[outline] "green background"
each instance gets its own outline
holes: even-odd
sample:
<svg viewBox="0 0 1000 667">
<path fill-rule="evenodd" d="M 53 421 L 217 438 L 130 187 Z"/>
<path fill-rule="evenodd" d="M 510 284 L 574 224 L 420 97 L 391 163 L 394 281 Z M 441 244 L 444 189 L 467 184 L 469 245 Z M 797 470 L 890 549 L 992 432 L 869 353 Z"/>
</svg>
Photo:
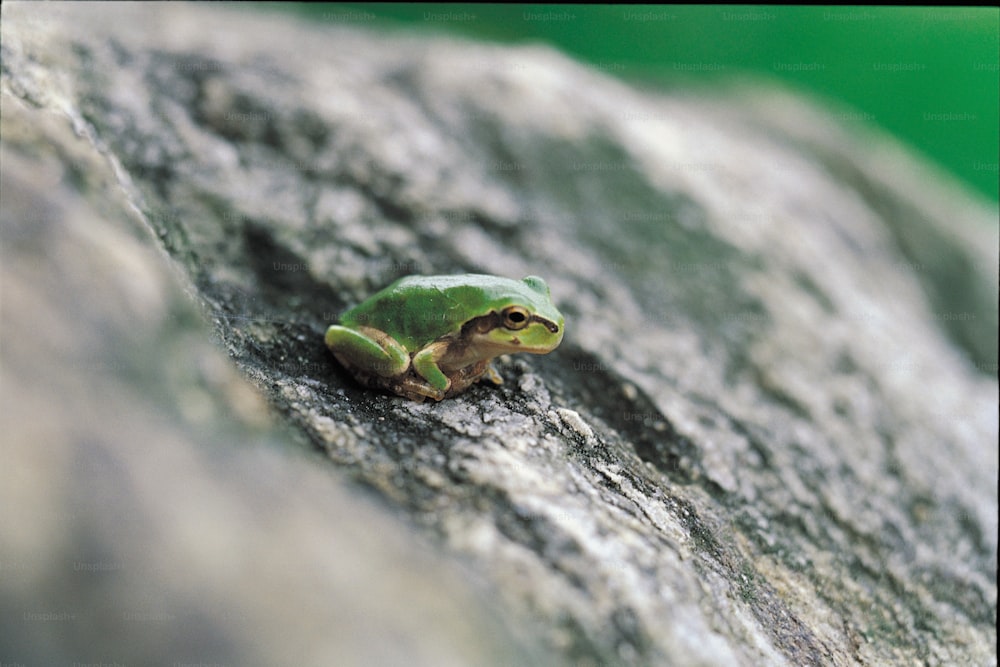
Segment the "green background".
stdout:
<svg viewBox="0 0 1000 667">
<path fill-rule="evenodd" d="M 355 3 L 282 6 L 312 19 L 379 28 L 454 34 L 509 44 L 545 42 L 616 77 L 664 87 L 695 84 L 720 85 L 750 76 L 776 81 L 837 105 L 836 111 L 882 127 L 952 173 L 972 189 L 995 201 L 998 197 L 998 154 L 1000 150 L 1000 45 L 1000 9 L 985 7 L 811 7 L 761 6 L 399 4 Z"/>
</svg>

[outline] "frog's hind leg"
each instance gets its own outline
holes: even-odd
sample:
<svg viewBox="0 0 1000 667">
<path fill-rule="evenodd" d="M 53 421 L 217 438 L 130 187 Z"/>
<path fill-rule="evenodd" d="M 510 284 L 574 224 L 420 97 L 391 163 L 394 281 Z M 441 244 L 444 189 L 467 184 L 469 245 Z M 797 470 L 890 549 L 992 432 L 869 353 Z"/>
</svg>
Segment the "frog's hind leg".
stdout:
<svg viewBox="0 0 1000 667">
<path fill-rule="evenodd" d="M 392 377 L 400 375 L 408 369 L 410 362 L 409 355 L 403 346 L 386 333 L 368 327 L 348 328 L 338 325 L 331 325 L 327 330 L 325 336 L 326 345 L 342 363 L 381 377 Z"/>
</svg>

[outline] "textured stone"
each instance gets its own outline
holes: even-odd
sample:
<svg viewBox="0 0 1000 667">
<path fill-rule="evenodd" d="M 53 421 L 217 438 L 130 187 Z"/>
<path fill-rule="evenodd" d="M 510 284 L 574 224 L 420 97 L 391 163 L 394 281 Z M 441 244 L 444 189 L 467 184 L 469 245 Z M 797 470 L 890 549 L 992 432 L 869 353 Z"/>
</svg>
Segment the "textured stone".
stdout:
<svg viewBox="0 0 1000 667">
<path fill-rule="evenodd" d="M 693 94 L 640 92 L 541 47 L 516 48 L 325 27 L 216 7 L 5 4 L 3 10 L 3 400 L 4 424 L 0 598 L 6 662 L 68 661 L 281 663 L 432 664 L 995 664 L 997 521 L 997 235 L 995 207 L 976 201 L 890 140 L 864 127 L 842 128 L 827 111 L 784 92 L 757 88 Z M 480 386 L 441 404 L 417 404 L 359 388 L 322 347 L 322 331 L 340 312 L 402 274 L 468 272 L 544 276 L 567 319 L 566 341 L 554 354 L 501 362 L 505 386 Z"/>
</svg>

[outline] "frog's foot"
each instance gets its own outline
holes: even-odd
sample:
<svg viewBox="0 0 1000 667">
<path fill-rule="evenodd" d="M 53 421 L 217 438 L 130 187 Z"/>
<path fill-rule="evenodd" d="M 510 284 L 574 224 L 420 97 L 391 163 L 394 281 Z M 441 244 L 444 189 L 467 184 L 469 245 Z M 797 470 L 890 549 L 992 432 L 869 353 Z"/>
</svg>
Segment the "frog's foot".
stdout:
<svg viewBox="0 0 1000 667">
<path fill-rule="evenodd" d="M 440 401 L 446 397 L 446 391 L 438 389 L 412 375 L 407 375 L 400 378 L 395 378 L 386 388 L 403 397 L 420 402 L 428 398 L 430 398 L 436 401 Z"/>
<path fill-rule="evenodd" d="M 493 365 L 491 362 L 487 362 L 484 372 L 480 374 L 480 377 L 484 377 L 495 385 L 502 385 L 504 381 L 503 378 Z"/>
<path fill-rule="evenodd" d="M 447 389 L 442 390 L 433 386 L 413 371 L 404 376 L 397 378 L 387 378 L 382 381 L 386 388 L 402 396 L 418 401 L 423 401 L 426 397 L 437 401 L 454 396 L 464 391 L 481 379 L 487 377 L 492 381 L 498 380 L 497 384 L 502 383 L 502 379 L 491 366 L 487 360 L 444 374 L 448 381 Z"/>
<path fill-rule="evenodd" d="M 387 378 L 401 375 L 409 368 L 410 358 L 405 348 L 389 335 L 379 330 L 368 327 L 349 328 L 338 325 L 332 325 L 326 330 L 325 341 L 327 346 L 344 366 L 364 374 Z"/>
<path fill-rule="evenodd" d="M 499 375 L 492 367 L 489 360 L 483 360 L 469 366 L 452 371 L 448 376 L 452 383 L 446 393 L 447 396 L 453 396 L 465 390 L 485 377 L 495 384 L 502 384 L 502 379 Z"/>
<path fill-rule="evenodd" d="M 396 377 L 386 377 L 375 374 L 353 365 L 338 356 L 338 361 L 348 369 L 360 385 L 377 389 L 415 401 L 421 402 L 428 398 L 439 401 L 446 397 L 446 393 L 431 386 L 410 370 Z"/>
<path fill-rule="evenodd" d="M 401 377 L 380 379 L 380 384 L 386 389 L 412 400 L 422 401 L 428 398 L 438 401 L 457 395 L 485 377 L 496 384 L 502 383 L 502 379 L 491 365 L 487 359 L 477 363 L 445 374 L 448 384 L 446 390 L 438 389 L 427 382 L 419 375 L 412 371 Z"/>
</svg>

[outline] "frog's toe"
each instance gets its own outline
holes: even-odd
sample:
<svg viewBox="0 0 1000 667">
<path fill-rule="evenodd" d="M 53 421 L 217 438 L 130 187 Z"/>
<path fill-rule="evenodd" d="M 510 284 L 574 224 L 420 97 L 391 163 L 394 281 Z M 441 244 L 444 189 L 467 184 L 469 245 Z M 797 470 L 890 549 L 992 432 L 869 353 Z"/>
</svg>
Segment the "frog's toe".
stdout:
<svg viewBox="0 0 1000 667">
<path fill-rule="evenodd" d="M 492 363 L 487 365 L 484 373 L 484 377 L 492 383 L 496 385 L 502 385 L 504 381 L 502 376 L 495 368 Z"/>
</svg>

